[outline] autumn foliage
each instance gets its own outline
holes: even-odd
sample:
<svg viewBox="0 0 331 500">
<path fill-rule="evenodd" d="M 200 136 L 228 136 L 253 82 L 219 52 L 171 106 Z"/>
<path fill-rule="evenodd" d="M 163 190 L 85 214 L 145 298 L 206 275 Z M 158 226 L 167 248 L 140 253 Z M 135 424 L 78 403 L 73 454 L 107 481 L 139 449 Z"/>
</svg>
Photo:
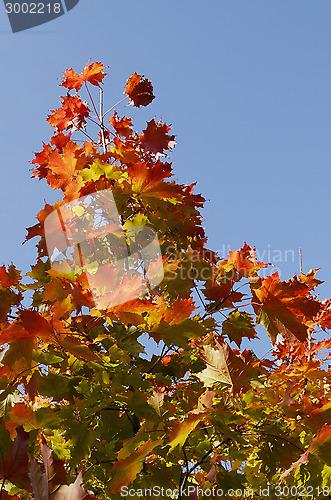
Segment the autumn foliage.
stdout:
<svg viewBox="0 0 331 500">
<path fill-rule="evenodd" d="M 59 109 L 51 111 L 47 119 L 54 134 L 32 161 L 32 177 L 45 180 L 53 190 L 61 190 L 61 199 L 53 206 L 46 204 L 37 215 L 37 223 L 27 229 L 27 240 L 36 240 L 38 258 L 25 277 L 12 265 L 0 267 L 0 499 L 68 500 L 121 498 L 124 486 L 139 491 L 156 486 L 177 491 L 173 498 L 184 498 L 190 486 L 190 498 L 203 498 L 203 492 L 215 488 L 219 498 L 238 498 L 238 491 L 251 490 L 251 498 L 263 498 L 262 489 L 272 498 L 331 498 L 331 392 L 330 355 L 331 301 L 320 301 L 315 290 L 320 283 L 314 270 L 282 282 L 277 273 L 267 275 L 261 270 L 269 265 L 258 261 L 254 249 L 247 244 L 224 259 L 208 248 L 200 212 L 205 199 L 194 191 L 194 186 L 175 183 L 168 155 L 176 143 L 169 125 L 152 118 L 141 133 L 135 132 L 131 118 L 119 115 L 114 106 L 104 113 L 102 87 L 107 68 L 99 62 L 88 63 L 80 74 L 71 69 L 64 72 L 61 85 L 65 90 Z M 138 298 L 101 310 L 96 308 L 84 269 L 73 273 L 51 268 L 43 224 L 50 213 L 73 200 L 111 188 L 124 227 L 134 224 L 149 226 L 157 232 L 163 258 L 164 280 Z M 125 98 L 134 107 L 146 106 L 154 99 L 152 83 L 136 72 L 126 81 Z M 271 352 L 261 360 L 242 344 L 259 336 L 261 324 L 271 338 Z M 144 337 L 156 340 L 161 354 L 144 357 Z"/>
</svg>

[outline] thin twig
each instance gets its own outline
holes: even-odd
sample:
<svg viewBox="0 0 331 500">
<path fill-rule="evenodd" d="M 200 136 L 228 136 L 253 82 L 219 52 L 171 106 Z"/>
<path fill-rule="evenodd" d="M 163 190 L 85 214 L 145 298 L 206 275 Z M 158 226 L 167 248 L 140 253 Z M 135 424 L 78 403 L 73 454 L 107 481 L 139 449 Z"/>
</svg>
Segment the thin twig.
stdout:
<svg viewBox="0 0 331 500">
<path fill-rule="evenodd" d="M 100 123 L 100 118 L 96 109 L 94 101 L 91 95 L 86 82 L 85 83 L 85 87 L 88 94 L 92 103 L 92 105 L 96 114 L 96 115 L 99 120 Z"/>
<path fill-rule="evenodd" d="M 118 105 L 129 97 L 130 96 L 127 96 L 123 98 L 110 108 L 107 112 L 102 115 L 102 119 L 103 118 Z"/>
<path fill-rule="evenodd" d="M 103 91 L 101 87 L 100 90 L 100 127 L 102 142 L 104 152 L 105 154 L 107 150 L 106 146 L 104 130 L 103 123 Z"/>
<path fill-rule="evenodd" d="M 303 453 L 304 453 L 304 450 L 287 439 L 285 437 L 273 434 L 266 433 L 260 432 L 260 436 L 267 436 L 276 438 L 284 441 L 296 448 Z"/>
<path fill-rule="evenodd" d="M 227 438 L 216 446 L 212 448 L 207 452 L 206 452 L 200 460 L 194 465 L 189 469 L 187 470 L 185 475 L 184 480 L 180 485 L 179 489 L 179 493 L 177 499 L 178 500 L 182 499 L 182 493 L 185 487 L 187 481 L 192 472 L 198 467 L 203 464 L 208 457 L 208 456 L 212 454 L 215 450 L 224 444 L 228 443 L 230 439 L 231 438 Z"/>
<path fill-rule="evenodd" d="M 302 251 L 301 247 L 299 247 L 299 251 L 300 265 L 300 274 L 302 274 Z"/>
<path fill-rule="evenodd" d="M 112 463 L 114 463 L 118 461 L 117 459 L 113 459 L 111 460 L 107 460 L 99 461 L 95 463 L 90 465 L 85 471 L 84 469 L 84 474 L 86 474 L 91 468 L 101 464 Z"/>
<path fill-rule="evenodd" d="M 86 118 L 91 122 L 98 126 L 101 124 L 99 123 L 94 120 L 89 116 Z M 114 135 L 116 135 L 112 133 L 114 132 L 111 132 L 104 124 L 103 126 L 106 131 L 108 131 Z"/>
<path fill-rule="evenodd" d="M 31 366 L 31 367 L 24 370 L 19 373 L 10 384 L 7 385 L 7 387 L 12 386 L 14 387 L 14 385 L 21 375 L 26 372 L 33 370 L 34 368 L 38 368 L 43 363 L 38 363 L 37 365 Z"/>
<path fill-rule="evenodd" d="M 198 288 L 197 289 L 197 285 L 195 283 L 194 287 L 201 302 L 204 308 L 205 310 L 206 308 L 206 306 L 202 297 Z"/>
<path fill-rule="evenodd" d="M 164 357 L 168 352 L 174 348 L 174 347 L 172 344 L 164 353 L 164 349 L 166 346 L 166 344 L 165 344 L 162 349 L 160 356 L 158 358 L 154 363 L 149 369 L 147 373 L 151 373 L 151 372 Z"/>
<path fill-rule="evenodd" d="M 4 477 L 1 485 L 0 494 L 0 500 L 1 500 L 2 493 L 5 483 L 5 477 Z"/>
<path fill-rule="evenodd" d="M 231 290 L 231 291 L 227 296 L 220 300 L 209 310 L 203 315 L 201 319 L 205 319 L 205 317 L 214 313 L 215 312 L 217 312 L 217 309 L 230 297 L 233 292 L 233 290 Z"/>
<path fill-rule="evenodd" d="M 92 140 L 94 139 L 92 138 L 82 129 L 80 129 L 81 134 L 82 133 L 89 139 L 94 143 L 96 141 Z"/>
<path fill-rule="evenodd" d="M 187 472 L 189 468 L 188 464 L 188 460 L 186 454 L 186 452 L 184 447 L 183 445 L 182 449 L 184 456 L 185 462 L 186 472 Z"/>
</svg>

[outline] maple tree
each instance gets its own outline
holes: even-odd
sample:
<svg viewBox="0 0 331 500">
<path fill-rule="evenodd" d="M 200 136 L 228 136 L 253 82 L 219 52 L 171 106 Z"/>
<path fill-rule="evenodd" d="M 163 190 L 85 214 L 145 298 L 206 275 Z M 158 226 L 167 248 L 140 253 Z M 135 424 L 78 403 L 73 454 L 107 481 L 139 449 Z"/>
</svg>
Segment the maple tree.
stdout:
<svg viewBox="0 0 331 500">
<path fill-rule="evenodd" d="M 70 500 L 120 498 L 126 487 L 141 491 L 155 486 L 176 491 L 174 498 L 211 496 L 239 498 L 249 491 L 251 498 L 331 498 L 331 404 L 330 355 L 331 301 L 320 301 L 314 290 L 322 282 L 315 278 L 317 269 L 282 282 L 276 272 L 264 278 L 259 271 L 269 265 L 258 261 L 254 249 L 246 243 L 223 260 L 208 248 L 200 213 L 205 199 L 194 193 L 194 185 L 181 185 L 169 179 L 173 174 L 167 155 L 176 144 L 169 125 L 152 119 L 141 134 L 134 132 L 131 118 L 120 117 L 114 106 L 104 113 L 102 86 L 106 67 L 98 61 L 87 65 L 80 74 L 72 69 L 65 71 L 61 85 L 67 90 L 60 107 L 47 116 L 54 135 L 33 160 L 32 177 L 46 180 L 52 189 L 60 189 L 63 197 L 53 206 L 47 204 L 37 215 L 37 223 L 28 229 L 26 240 L 37 238 L 37 260 L 25 278 L 12 264 L 0 268 L 0 499 Z M 79 198 L 111 189 L 123 227 L 150 226 L 157 232 L 162 253 L 164 277 L 160 283 L 128 301 L 97 309 L 87 276 L 97 273 L 92 254 L 85 269 L 50 266 L 44 224 L 49 215 Z M 154 99 L 152 83 L 134 72 L 125 85 L 126 98 L 135 107 L 146 106 Z M 257 338 L 259 324 L 265 328 L 273 344 L 270 357 L 259 359 L 252 350 L 242 348 L 243 340 Z M 142 333 L 158 342 L 161 352 L 146 360 Z M 138 292 L 133 279 L 123 281 L 127 294 Z M 75 224 L 91 216 L 76 212 Z M 25 296 L 32 293 L 31 305 L 27 308 Z M 317 341 L 317 333 L 325 331 L 325 339 Z M 99 109 L 92 90 L 99 92 Z M 119 245 L 116 234 L 110 244 Z M 77 93 L 86 92 L 86 101 Z M 73 137 L 84 135 L 85 142 Z"/>
</svg>

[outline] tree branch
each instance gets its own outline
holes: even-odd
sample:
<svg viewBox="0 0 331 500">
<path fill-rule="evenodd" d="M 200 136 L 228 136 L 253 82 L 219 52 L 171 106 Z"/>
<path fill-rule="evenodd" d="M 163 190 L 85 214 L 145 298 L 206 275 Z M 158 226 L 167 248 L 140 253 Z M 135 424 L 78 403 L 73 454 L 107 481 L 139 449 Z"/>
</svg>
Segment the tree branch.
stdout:
<svg viewBox="0 0 331 500">
<path fill-rule="evenodd" d="M 224 444 L 228 443 L 230 440 L 230 438 L 227 438 L 216 446 L 211 448 L 208 452 L 206 452 L 200 460 L 188 470 L 188 467 L 184 477 L 184 481 L 180 483 L 178 490 L 179 488 L 179 493 L 177 499 L 177 500 L 181 500 L 182 496 L 182 493 L 185 487 L 187 481 L 192 472 L 198 467 L 204 463 L 207 458 L 218 448 Z M 184 453 L 184 448 L 182 448 L 182 449 Z M 185 453 L 184 456 L 186 457 Z M 187 457 L 186 460 L 187 462 Z"/>
</svg>

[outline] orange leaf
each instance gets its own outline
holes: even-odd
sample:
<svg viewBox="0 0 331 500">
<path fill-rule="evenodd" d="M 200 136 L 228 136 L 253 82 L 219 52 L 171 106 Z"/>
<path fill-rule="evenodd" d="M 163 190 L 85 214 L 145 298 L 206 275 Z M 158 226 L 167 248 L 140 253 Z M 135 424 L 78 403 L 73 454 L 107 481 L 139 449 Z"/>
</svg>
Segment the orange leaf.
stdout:
<svg viewBox="0 0 331 500">
<path fill-rule="evenodd" d="M 326 443 L 331 444 L 331 425 L 324 425 L 318 432 L 316 436 L 311 443 L 307 451 L 314 454 L 318 453 L 320 447 Z"/>
<path fill-rule="evenodd" d="M 88 346 L 82 343 L 74 337 L 66 336 L 66 337 L 59 342 L 59 343 L 64 349 L 68 351 L 79 359 L 84 359 L 88 361 L 100 361 L 100 359 L 94 352 L 90 350 Z"/>
<path fill-rule="evenodd" d="M 307 275 L 300 273 L 300 274 L 299 278 L 300 282 L 307 284 L 308 287 L 312 289 L 313 289 L 323 283 L 323 281 L 317 280 L 315 277 L 316 272 L 321 269 L 319 267 L 318 269 L 310 270 Z"/>
<path fill-rule="evenodd" d="M 171 360 L 171 356 L 169 355 L 165 355 L 167 356 L 164 356 L 162 360 L 162 364 L 165 366 L 167 366 Z"/>
<path fill-rule="evenodd" d="M 162 440 L 153 441 L 150 439 L 145 442 L 126 458 L 118 460 L 113 467 L 113 471 L 116 471 L 111 482 L 110 489 L 110 494 L 114 494 L 118 492 L 122 486 L 127 485 L 133 481 L 140 472 L 142 468 L 142 465 L 145 459 L 151 452 L 155 447 L 162 443 Z"/>
<path fill-rule="evenodd" d="M 121 136 L 128 137 L 132 135 L 133 129 L 131 128 L 132 124 L 132 120 L 133 119 L 124 117 L 120 120 L 119 120 L 117 112 L 115 110 L 114 115 L 114 116 L 109 118 L 110 125 L 114 128 L 117 134 Z"/>
<path fill-rule="evenodd" d="M 36 311 L 25 310 L 21 311 L 19 319 L 15 320 L 13 323 L 3 330 L 0 336 L 0 342 L 1 344 L 14 342 L 26 339 L 37 337 L 43 338 L 44 340 L 57 343 L 55 333 L 52 327 L 45 318 L 44 318 Z"/>
<path fill-rule="evenodd" d="M 57 339 L 53 328 L 49 322 L 36 311 L 25 310 L 20 313 L 21 321 L 24 329 L 35 336 L 42 338 L 47 341 L 56 342 L 57 344 Z"/>
<path fill-rule="evenodd" d="M 103 79 L 106 75 L 102 70 L 106 68 L 101 62 L 94 62 L 90 65 L 87 63 L 81 74 L 81 77 L 82 81 L 87 82 L 95 86 L 99 86 Z"/>
<path fill-rule="evenodd" d="M 62 188 L 62 189 L 70 183 L 74 177 L 77 163 L 77 159 L 75 153 L 79 147 L 74 143 L 70 142 L 64 147 L 62 156 L 58 151 L 53 151 L 49 157 L 49 162 L 48 166 L 49 172 L 47 175 L 47 180 L 53 189 Z"/>
<path fill-rule="evenodd" d="M 173 450 L 177 445 L 183 446 L 186 440 L 190 433 L 194 430 L 196 426 L 205 416 L 205 412 L 201 412 L 199 413 L 193 413 L 189 414 L 187 418 L 185 418 L 182 422 L 178 422 L 173 429 L 170 435 L 170 439 L 167 444 L 171 446 L 170 447 L 169 451 Z"/>
<path fill-rule="evenodd" d="M 256 257 L 255 249 L 244 242 L 244 246 L 240 250 L 236 251 L 230 251 L 227 259 L 222 261 L 218 263 L 218 267 L 220 270 L 220 274 L 222 275 L 224 271 L 227 273 L 232 271 L 233 275 L 233 279 L 236 280 L 241 277 L 247 277 L 255 275 L 257 270 L 267 267 L 269 265 L 258 261 Z"/>
<path fill-rule="evenodd" d="M 78 92 L 82 86 L 83 82 L 88 82 L 95 86 L 99 86 L 103 79 L 106 75 L 102 70 L 106 68 L 102 63 L 98 62 L 94 62 L 89 65 L 88 62 L 80 75 L 72 69 L 68 69 L 64 72 L 63 81 L 60 85 L 65 87 L 70 90 L 74 89 Z"/>
<path fill-rule="evenodd" d="M 8 271 L 6 271 L 6 269 L 5 265 L 4 265 L 0 267 L 0 285 L 4 287 L 4 288 L 8 288 L 13 285 L 17 285 L 20 279 L 21 279 L 21 275 L 19 271 L 18 272 L 13 264 L 8 267 Z"/>
<path fill-rule="evenodd" d="M 21 323 L 19 323 L 15 321 L 8 327 L 2 330 L 2 331 L 0 335 L 0 345 L 2 345 L 7 343 L 16 342 L 20 341 L 24 339 L 28 339 L 32 337 L 31 333 L 24 329 Z"/>
<path fill-rule="evenodd" d="M 64 72 L 64 76 L 61 78 L 64 80 L 60 85 L 60 86 L 64 86 L 70 90 L 75 88 L 77 92 L 79 91 L 82 85 L 82 81 L 79 74 L 71 68 L 72 69 L 68 69 Z"/>
<path fill-rule="evenodd" d="M 86 101 L 83 102 L 79 97 L 71 96 L 63 96 L 62 106 L 56 110 L 52 110 L 52 114 L 48 115 L 47 120 L 52 127 L 56 127 L 59 132 L 65 129 L 66 130 L 72 127 L 74 129 L 78 130 L 80 127 L 75 126 L 75 119 L 80 119 L 80 125 L 85 122 L 85 117 L 89 116 L 89 110 L 88 105 Z"/>
<path fill-rule="evenodd" d="M 300 282 L 295 278 L 282 282 L 280 280 L 277 272 L 266 278 L 261 278 L 259 285 L 253 284 L 251 286 L 254 299 L 252 304 L 257 315 L 257 319 L 267 330 L 272 340 L 275 341 L 278 333 L 291 342 L 296 339 L 302 342 L 306 340 L 308 327 L 316 323 L 315 318 L 321 310 L 321 304 L 313 298 L 309 296 L 310 290 L 306 284 Z"/>
<path fill-rule="evenodd" d="M 27 404 L 21 403 L 16 403 L 12 408 L 11 414 L 12 414 L 14 421 L 15 419 L 16 424 L 24 424 L 28 423 L 34 426 L 36 422 L 34 413 L 30 406 L 25 405 Z"/>
<path fill-rule="evenodd" d="M 318 317 L 318 321 L 321 326 L 323 330 L 330 329 L 331 329 L 331 300 L 326 300 L 321 303 L 322 309 L 319 316 Z"/>
</svg>

